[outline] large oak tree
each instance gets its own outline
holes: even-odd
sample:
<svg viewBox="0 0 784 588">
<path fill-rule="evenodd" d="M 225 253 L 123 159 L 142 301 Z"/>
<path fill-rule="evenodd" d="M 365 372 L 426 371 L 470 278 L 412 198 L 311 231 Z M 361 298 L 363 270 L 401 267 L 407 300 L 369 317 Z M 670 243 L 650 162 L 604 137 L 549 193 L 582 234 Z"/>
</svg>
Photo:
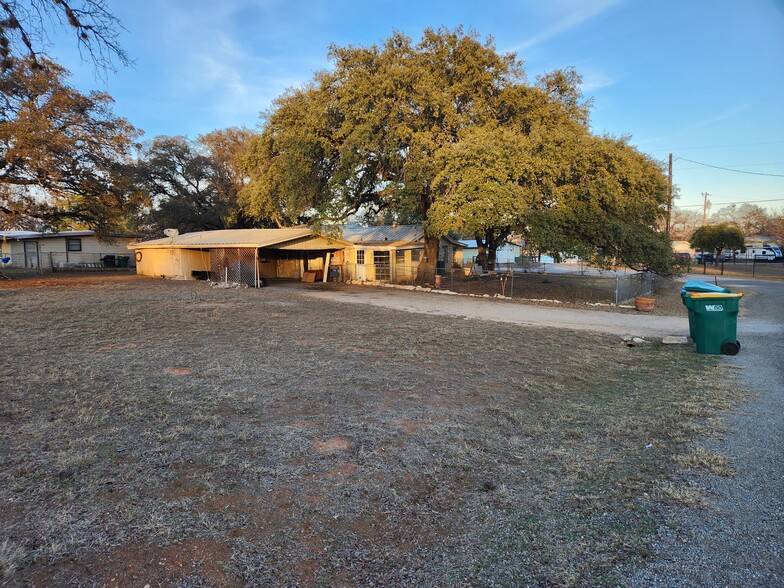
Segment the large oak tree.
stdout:
<svg viewBox="0 0 784 588">
<path fill-rule="evenodd" d="M 111 96 L 102 92 L 81 93 L 66 84 L 68 72 L 52 62 L 45 61 L 42 68 L 40 56 L 37 63 L 28 58 L 16 60 L 14 66 L 0 71 L 0 181 L 4 188 L 2 209 L 6 215 L 30 217 L 56 229 L 66 225 L 90 227 L 105 235 L 122 228 L 129 195 L 122 177 L 123 165 L 127 162 L 139 132 L 126 120 L 113 114 Z"/>
<path fill-rule="evenodd" d="M 578 251 L 598 261 L 621 260 L 639 267 L 665 266 L 665 240 L 654 229 L 667 195 L 662 170 L 623 141 L 591 136 L 588 126 L 588 103 L 581 98 L 579 76 L 572 70 L 554 71 L 530 85 L 514 54 L 498 54 L 492 43 L 460 29 L 426 30 L 418 44 L 398 32 L 378 47 L 331 47 L 332 70 L 318 73 L 310 84 L 280 96 L 267 116 L 260 136 L 253 141 L 247 164 L 251 180 L 241 199 L 247 211 L 258 218 L 270 218 L 279 224 L 340 222 L 360 212 L 416 214 L 425 219 L 425 258 L 419 268 L 431 272 L 437 261 L 439 236 L 451 231 L 475 236 L 491 261 L 497 246 L 513 231 L 525 233 L 540 246 L 560 251 Z"/>
</svg>

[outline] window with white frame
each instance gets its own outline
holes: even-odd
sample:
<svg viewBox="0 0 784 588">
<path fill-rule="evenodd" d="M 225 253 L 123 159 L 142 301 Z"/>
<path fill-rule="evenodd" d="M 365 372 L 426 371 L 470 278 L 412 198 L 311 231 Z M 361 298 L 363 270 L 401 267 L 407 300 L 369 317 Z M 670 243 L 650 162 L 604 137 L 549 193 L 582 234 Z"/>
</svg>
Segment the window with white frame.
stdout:
<svg viewBox="0 0 784 588">
<path fill-rule="evenodd" d="M 360 249 L 356 251 L 357 264 L 362 265 L 366 264 L 365 263 L 365 250 Z"/>
<path fill-rule="evenodd" d="M 66 238 L 66 245 L 67 251 L 72 252 L 82 252 L 82 242 L 80 238 Z"/>
<path fill-rule="evenodd" d="M 405 262 L 405 250 L 396 250 L 395 254 L 395 258 L 396 264 L 404 264 Z"/>
<path fill-rule="evenodd" d="M 419 262 L 420 258 L 421 250 L 417 249 L 413 249 L 411 252 L 411 261 L 414 262 Z"/>
</svg>

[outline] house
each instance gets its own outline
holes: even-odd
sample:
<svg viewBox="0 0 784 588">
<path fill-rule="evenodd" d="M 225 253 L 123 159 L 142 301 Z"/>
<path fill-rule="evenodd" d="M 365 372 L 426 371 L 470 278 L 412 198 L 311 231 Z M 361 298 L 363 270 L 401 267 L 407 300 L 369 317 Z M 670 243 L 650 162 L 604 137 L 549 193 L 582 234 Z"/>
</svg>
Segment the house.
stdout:
<svg viewBox="0 0 784 588">
<path fill-rule="evenodd" d="M 496 251 L 496 264 L 514 264 L 518 258 L 522 255 L 523 244 L 510 240 L 506 240 Z M 475 264 L 479 252 L 476 240 L 467 240 L 461 239 L 460 242 L 464 247 L 462 251 L 462 257 L 460 265 L 464 267 Z"/>
<path fill-rule="evenodd" d="M 238 229 L 195 232 L 131 244 L 127 249 L 133 249 L 138 275 L 165 277 L 180 279 L 206 279 L 211 276 L 213 280 L 242 283 L 252 286 L 260 286 L 265 278 L 301 278 L 309 271 L 323 271 L 327 265 L 341 266 L 343 262 L 343 250 L 351 245 L 343 240 L 314 234 L 309 227 L 280 229 Z"/>
<path fill-rule="evenodd" d="M 39 268 L 48 270 L 111 267 L 118 265 L 133 266 L 133 261 L 128 254 L 128 245 L 137 239 L 138 235 L 124 234 L 113 235 L 106 238 L 100 238 L 92 230 L 77 230 L 48 233 L 44 232 L 9 230 L 0 232 L 0 257 L 11 257 L 11 266 L 19 268 Z"/>
<path fill-rule="evenodd" d="M 267 278 L 303 279 L 308 272 L 316 272 L 324 280 L 324 269 L 332 279 L 345 280 L 405 282 L 415 278 L 417 268 L 424 255 L 424 233 L 420 225 L 345 228 L 341 237 L 314 234 L 310 228 L 216 230 L 190 233 L 130 244 L 127 249 L 133 249 L 137 274 L 182 279 L 211 279 L 219 281 L 236 282 L 258 287 Z M 439 248 L 438 268 L 450 267 L 454 262 L 455 254 L 462 246 L 458 241 L 442 237 Z"/>
<path fill-rule="evenodd" d="M 353 246 L 346 250 L 345 274 L 347 279 L 363 281 L 380 281 L 398 283 L 410 282 L 416 277 L 418 267 L 424 256 L 424 231 L 421 225 L 394 225 L 390 226 L 358 227 L 348 227 L 343 230 L 343 238 Z M 456 256 L 463 246 L 459 241 L 443 236 L 439 243 L 439 253 L 436 261 L 438 270 L 442 271 L 453 266 Z"/>
</svg>

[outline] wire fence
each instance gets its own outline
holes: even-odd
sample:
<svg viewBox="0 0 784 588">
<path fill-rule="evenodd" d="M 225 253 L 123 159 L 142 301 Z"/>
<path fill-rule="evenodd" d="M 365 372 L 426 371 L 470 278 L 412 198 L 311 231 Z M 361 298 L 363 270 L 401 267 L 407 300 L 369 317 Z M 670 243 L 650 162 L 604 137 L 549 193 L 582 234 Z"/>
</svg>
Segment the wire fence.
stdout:
<svg viewBox="0 0 784 588">
<path fill-rule="evenodd" d="M 766 257 L 747 258 L 743 257 L 739 257 L 729 259 L 704 262 L 705 263 L 691 263 L 688 269 L 689 273 L 701 273 L 705 275 L 723 275 L 727 274 L 739 276 L 776 278 L 780 279 L 784 278 L 784 265 L 781 258 L 772 261 Z"/>
<path fill-rule="evenodd" d="M 127 255 L 118 253 L 56 252 L 49 252 L 29 253 L 14 256 L 11 261 L 10 267 L 20 269 L 34 269 L 41 272 L 111 270 L 135 268 L 135 260 L 131 251 Z"/>
<path fill-rule="evenodd" d="M 661 278 L 650 272 L 638 272 L 626 274 L 611 273 L 598 275 L 582 267 L 572 273 L 549 273 L 545 271 L 534 271 L 526 266 L 507 264 L 495 271 L 485 272 L 470 268 L 457 268 L 431 269 L 395 264 L 387 265 L 346 263 L 343 267 L 342 275 L 345 281 L 389 283 L 414 287 L 423 287 L 449 290 L 457 293 L 485 297 L 506 297 L 533 300 L 557 300 L 561 302 L 569 302 L 622 305 L 633 301 L 635 297 L 653 293 L 664 283 Z"/>
</svg>

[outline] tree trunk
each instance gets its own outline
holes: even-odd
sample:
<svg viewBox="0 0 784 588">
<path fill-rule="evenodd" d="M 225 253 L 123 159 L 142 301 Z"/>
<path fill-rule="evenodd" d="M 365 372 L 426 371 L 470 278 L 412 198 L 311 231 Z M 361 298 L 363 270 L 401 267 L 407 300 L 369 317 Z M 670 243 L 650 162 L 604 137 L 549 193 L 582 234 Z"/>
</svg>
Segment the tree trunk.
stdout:
<svg viewBox="0 0 784 588">
<path fill-rule="evenodd" d="M 423 254 L 417 269 L 417 281 L 421 283 L 434 283 L 439 253 L 440 237 L 432 237 L 425 235 L 424 240 L 424 249 Z"/>
<path fill-rule="evenodd" d="M 477 253 L 476 264 L 484 270 L 487 271 L 488 269 L 488 253 L 486 243 L 483 239 L 482 235 L 477 234 L 475 237 L 478 252 Z"/>
</svg>

